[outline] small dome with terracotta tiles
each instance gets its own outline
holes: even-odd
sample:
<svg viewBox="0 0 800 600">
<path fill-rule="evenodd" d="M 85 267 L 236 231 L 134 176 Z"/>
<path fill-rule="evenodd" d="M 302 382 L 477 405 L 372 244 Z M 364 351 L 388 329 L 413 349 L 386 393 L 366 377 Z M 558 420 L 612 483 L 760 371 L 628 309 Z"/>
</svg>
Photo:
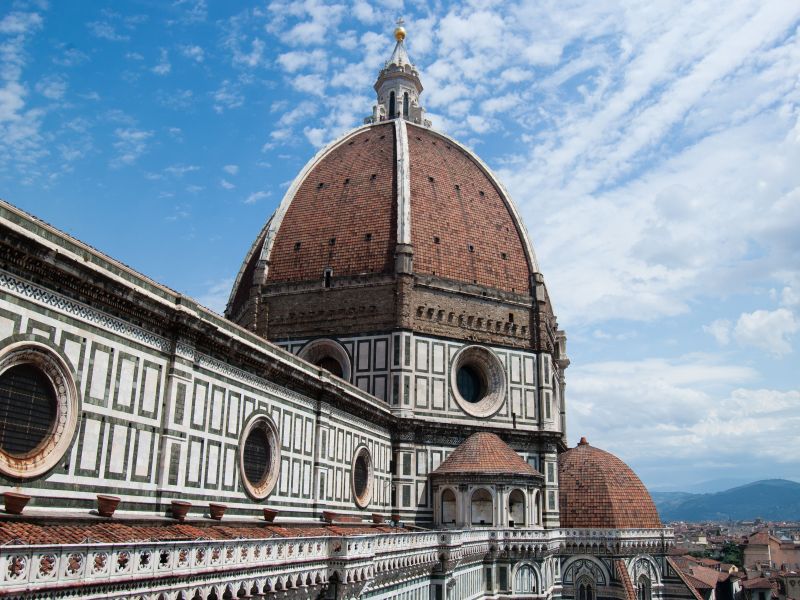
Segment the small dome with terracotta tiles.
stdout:
<svg viewBox="0 0 800 600">
<path fill-rule="evenodd" d="M 604 528 L 617 529 L 662 528 L 657 510 L 649 493 L 637 475 L 621 460 L 608 452 L 592 446 L 582 437 L 578 445 L 559 456 L 559 497 L 561 526 L 565 528 Z"/>
<path fill-rule="evenodd" d="M 519 454 L 495 434 L 488 432 L 477 432 L 469 437 L 454 450 L 447 458 L 432 474 L 441 475 L 453 473 L 460 474 L 525 475 L 532 476 L 542 476 L 539 472 L 521 458 Z"/>
</svg>

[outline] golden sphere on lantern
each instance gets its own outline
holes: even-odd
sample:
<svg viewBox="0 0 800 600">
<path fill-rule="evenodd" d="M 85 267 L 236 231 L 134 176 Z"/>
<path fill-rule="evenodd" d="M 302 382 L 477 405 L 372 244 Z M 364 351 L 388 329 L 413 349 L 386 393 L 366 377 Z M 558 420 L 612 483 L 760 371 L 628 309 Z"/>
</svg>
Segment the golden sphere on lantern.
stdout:
<svg viewBox="0 0 800 600">
<path fill-rule="evenodd" d="M 400 26 L 398 26 L 394 31 L 394 36 L 397 41 L 400 42 L 404 40 L 406 36 L 406 31 L 404 27 Z"/>
</svg>

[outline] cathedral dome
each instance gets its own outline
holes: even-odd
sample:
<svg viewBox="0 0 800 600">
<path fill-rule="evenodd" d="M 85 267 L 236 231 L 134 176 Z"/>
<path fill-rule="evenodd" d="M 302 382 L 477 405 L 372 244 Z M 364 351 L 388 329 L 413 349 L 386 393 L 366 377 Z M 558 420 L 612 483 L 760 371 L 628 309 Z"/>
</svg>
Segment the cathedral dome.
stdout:
<svg viewBox="0 0 800 600">
<path fill-rule="evenodd" d="M 560 455 L 559 460 L 560 525 L 565 528 L 605 528 L 616 529 L 661 528 L 662 524 L 655 506 L 649 493 L 636 474 L 622 461 L 614 455 L 589 445 L 583 437 L 578 445 Z"/>
<path fill-rule="evenodd" d="M 487 287 L 511 294 L 530 295 L 532 274 L 539 270 L 524 224 L 505 190 L 477 155 L 441 133 L 400 120 L 363 126 L 338 139 L 314 157 L 293 182 L 279 208 L 256 241 L 238 277 L 227 312 L 234 314 L 246 299 L 261 260 L 264 285 L 323 281 L 326 271 L 335 279 L 395 273 L 398 266 L 395 256 L 404 247 L 413 252 L 412 274 L 440 278 L 451 284 Z"/>
<path fill-rule="evenodd" d="M 401 31 L 391 56 L 379 72 L 374 88 L 378 99 L 364 125 L 345 134 L 317 153 L 295 178 L 281 202 L 252 245 L 238 273 L 225 312 L 227 318 L 273 341 L 335 338 L 400 329 L 472 343 L 492 344 L 551 352 L 566 367 L 563 342 L 528 233 L 518 211 L 504 187 L 476 154 L 449 136 L 433 130 L 419 101 L 422 87 L 418 71 L 409 58 Z"/>
</svg>

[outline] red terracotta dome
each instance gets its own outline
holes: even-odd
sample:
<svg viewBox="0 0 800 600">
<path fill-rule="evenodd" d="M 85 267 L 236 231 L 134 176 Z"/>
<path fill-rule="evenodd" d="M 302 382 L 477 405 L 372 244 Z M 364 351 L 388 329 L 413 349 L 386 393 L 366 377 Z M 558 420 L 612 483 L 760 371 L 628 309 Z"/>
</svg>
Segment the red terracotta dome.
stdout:
<svg viewBox="0 0 800 600">
<path fill-rule="evenodd" d="M 539 472 L 521 458 L 519 454 L 493 433 L 487 432 L 477 432 L 460 444 L 432 474 L 440 475 L 453 473 L 460 474 L 487 474 L 510 475 L 542 476 Z"/>
<path fill-rule="evenodd" d="M 364 125 L 350 131 L 317 153 L 299 173 L 248 252 L 237 275 L 226 309 L 225 317 L 267 338 L 282 343 L 402 330 L 451 339 L 557 353 L 563 341 L 525 224 L 507 191 L 479 157 L 457 141 L 432 129 L 418 100 L 423 86 L 401 40 L 374 85 L 378 101 Z"/>
<path fill-rule="evenodd" d="M 622 461 L 614 455 L 589 445 L 583 437 L 578 445 L 559 456 L 559 490 L 561 526 L 565 528 L 611 528 L 616 529 L 661 528 L 662 524 L 655 506 L 649 493 L 636 474 Z"/>
<path fill-rule="evenodd" d="M 327 268 L 334 278 L 395 274 L 397 246 L 407 246 L 413 253 L 413 275 L 435 277 L 455 283 L 482 286 L 513 294 L 531 295 L 532 274 L 539 270 L 525 227 L 506 191 L 479 158 L 453 139 L 425 127 L 399 120 L 361 127 L 335 141 L 310 161 L 293 183 L 282 202 L 250 250 L 234 286 L 227 313 L 235 315 L 254 284 L 286 284 L 321 281 Z"/>
</svg>

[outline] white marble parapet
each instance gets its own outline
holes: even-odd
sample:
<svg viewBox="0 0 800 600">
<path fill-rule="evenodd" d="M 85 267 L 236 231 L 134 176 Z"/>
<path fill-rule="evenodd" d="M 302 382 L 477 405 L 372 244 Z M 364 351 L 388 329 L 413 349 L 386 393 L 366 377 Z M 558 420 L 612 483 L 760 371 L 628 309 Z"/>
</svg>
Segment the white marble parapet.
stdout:
<svg viewBox="0 0 800 600">
<path fill-rule="evenodd" d="M 80 544 L 48 545 L 17 545 L 10 543 L 0 547 L 0 595 L 74 589 L 79 586 L 104 584 L 125 587 L 127 583 L 139 585 L 143 579 L 152 582 L 180 579 L 190 588 L 198 577 L 226 582 L 226 573 L 237 573 L 237 578 L 259 579 L 267 589 L 287 589 L 310 582 L 325 583 L 336 572 L 342 581 L 366 581 L 385 570 L 440 561 L 443 553 L 458 559 L 492 550 L 532 552 L 539 554 L 557 554 L 566 548 L 583 547 L 585 553 L 591 553 L 594 549 L 625 554 L 646 548 L 663 550 L 673 545 L 672 529 L 624 530 L 580 529 L 558 530 L 483 528 L 470 530 L 451 530 L 324 537 L 175 541 L 128 543 L 94 543 L 90 539 Z"/>
</svg>

